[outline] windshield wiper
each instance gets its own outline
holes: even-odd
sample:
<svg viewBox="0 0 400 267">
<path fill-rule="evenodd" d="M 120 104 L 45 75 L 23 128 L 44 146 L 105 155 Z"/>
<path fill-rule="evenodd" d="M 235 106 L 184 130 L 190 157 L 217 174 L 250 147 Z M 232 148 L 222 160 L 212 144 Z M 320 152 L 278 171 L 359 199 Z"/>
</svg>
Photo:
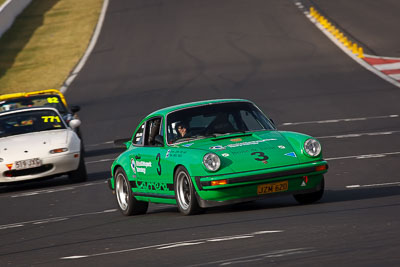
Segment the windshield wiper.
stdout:
<svg viewBox="0 0 400 267">
<path fill-rule="evenodd" d="M 230 138 L 232 135 L 237 136 L 243 136 L 252 135 L 252 133 L 244 131 L 237 131 L 235 132 L 227 133 L 218 135 L 214 134 L 215 138 L 219 139 Z"/>
<path fill-rule="evenodd" d="M 192 140 L 198 139 L 199 136 L 191 136 L 193 137 L 180 138 L 175 141 L 174 144 L 180 143 Z"/>
</svg>

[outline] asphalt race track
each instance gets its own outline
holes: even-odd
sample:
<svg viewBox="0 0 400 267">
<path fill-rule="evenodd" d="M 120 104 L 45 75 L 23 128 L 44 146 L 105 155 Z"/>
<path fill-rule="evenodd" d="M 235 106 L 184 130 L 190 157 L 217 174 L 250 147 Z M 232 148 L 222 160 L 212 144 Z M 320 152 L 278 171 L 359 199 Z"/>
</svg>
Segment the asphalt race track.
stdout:
<svg viewBox="0 0 400 267">
<path fill-rule="evenodd" d="M 400 89 L 365 69 L 345 54 L 314 26 L 291 0 L 274 1 L 256 0 L 183 1 L 169 0 L 112 0 L 109 5 L 100 38 L 87 63 L 66 93 L 68 103 L 80 105 L 89 181 L 81 184 L 70 184 L 66 177 L 0 188 L 0 266 L 218 266 L 222 265 L 245 266 L 281 265 L 286 266 L 400 266 L 400 177 L 398 170 L 400 159 Z M 274 198 L 238 205 L 208 209 L 203 215 L 181 216 L 175 206 L 151 204 L 147 215 L 124 217 L 118 212 L 115 199 L 105 183 L 112 161 L 121 150 L 112 145 L 112 140 L 130 136 L 139 121 L 147 114 L 159 108 L 180 103 L 215 98 L 243 98 L 252 100 L 275 121 L 279 129 L 303 132 L 319 138 L 330 167 L 326 177 L 326 194 L 318 204 L 301 206 L 291 197 Z M 396 0 L 374 1 L 329 1 L 312 1 L 354 37 L 380 56 L 399 56 L 398 13 L 400 3 Z M 372 18 L 387 17 L 390 24 L 377 19 L 371 24 Z"/>
</svg>

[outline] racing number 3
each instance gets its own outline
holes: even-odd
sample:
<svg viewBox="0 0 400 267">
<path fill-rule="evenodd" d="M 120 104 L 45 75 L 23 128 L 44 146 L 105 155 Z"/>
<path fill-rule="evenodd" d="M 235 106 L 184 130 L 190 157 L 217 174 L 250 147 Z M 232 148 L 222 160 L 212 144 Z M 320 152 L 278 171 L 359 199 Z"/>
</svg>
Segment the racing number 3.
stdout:
<svg viewBox="0 0 400 267">
<path fill-rule="evenodd" d="M 260 161 L 264 161 L 268 159 L 269 157 L 262 152 L 255 152 L 251 153 L 251 155 L 255 155 L 259 156 L 255 158 L 255 160 Z"/>
<path fill-rule="evenodd" d="M 157 172 L 160 177 L 161 174 L 161 162 L 160 164 L 161 160 L 161 155 L 159 152 L 156 157 L 156 160 L 158 160 L 158 165 Z"/>
</svg>

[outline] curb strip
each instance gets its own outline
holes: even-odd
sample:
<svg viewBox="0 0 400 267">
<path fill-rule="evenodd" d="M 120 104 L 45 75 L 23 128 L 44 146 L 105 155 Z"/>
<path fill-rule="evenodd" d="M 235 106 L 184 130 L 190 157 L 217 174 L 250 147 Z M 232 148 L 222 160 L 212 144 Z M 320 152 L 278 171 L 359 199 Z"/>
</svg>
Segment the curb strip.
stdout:
<svg viewBox="0 0 400 267">
<path fill-rule="evenodd" d="M 307 10 L 300 1 L 295 1 L 295 4 L 313 24 L 323 32 L 330 40 L 355 61 L 368 70 L 372 72 L 381 78 L 399 88 L 400 88 L 400 59 L 396 58 L 382 57 L 365 54 L 364 55 L 363 48 L 355 43 L 353 43 L 331 23 L 324 17 L 315 10 L 312 6 Z"/>
<path fill-rule="evenodd" d="M 99 37 L 105 17 L 105 14 L 107 10 L 109 2 L 109 0 L 104 0 L 101 13 L 100 14 L 95 30 L 92 37 L 87 49 L 82 57 L 79 62 L 69 76 L 64 82 L 60 89 L 60 90 L 64 95 L 70 85 L 79 73 L 85 64 L 94 48 L 95 45 Z"/>
</svg>

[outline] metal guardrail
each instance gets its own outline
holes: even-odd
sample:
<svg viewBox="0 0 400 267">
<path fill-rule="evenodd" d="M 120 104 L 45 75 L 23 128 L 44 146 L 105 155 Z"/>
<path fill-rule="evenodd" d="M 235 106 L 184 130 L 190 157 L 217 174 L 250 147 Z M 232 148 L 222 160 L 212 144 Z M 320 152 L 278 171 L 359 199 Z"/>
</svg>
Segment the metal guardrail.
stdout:
<svg viewBox="0 0 400 267">
<path fill-rule="evenodd" d="M 30 4 L 32 0 L 7 0 L 4 4 L 0 6 L 0 38 L 12 25 L 16 17 Z"/>
</svg>

